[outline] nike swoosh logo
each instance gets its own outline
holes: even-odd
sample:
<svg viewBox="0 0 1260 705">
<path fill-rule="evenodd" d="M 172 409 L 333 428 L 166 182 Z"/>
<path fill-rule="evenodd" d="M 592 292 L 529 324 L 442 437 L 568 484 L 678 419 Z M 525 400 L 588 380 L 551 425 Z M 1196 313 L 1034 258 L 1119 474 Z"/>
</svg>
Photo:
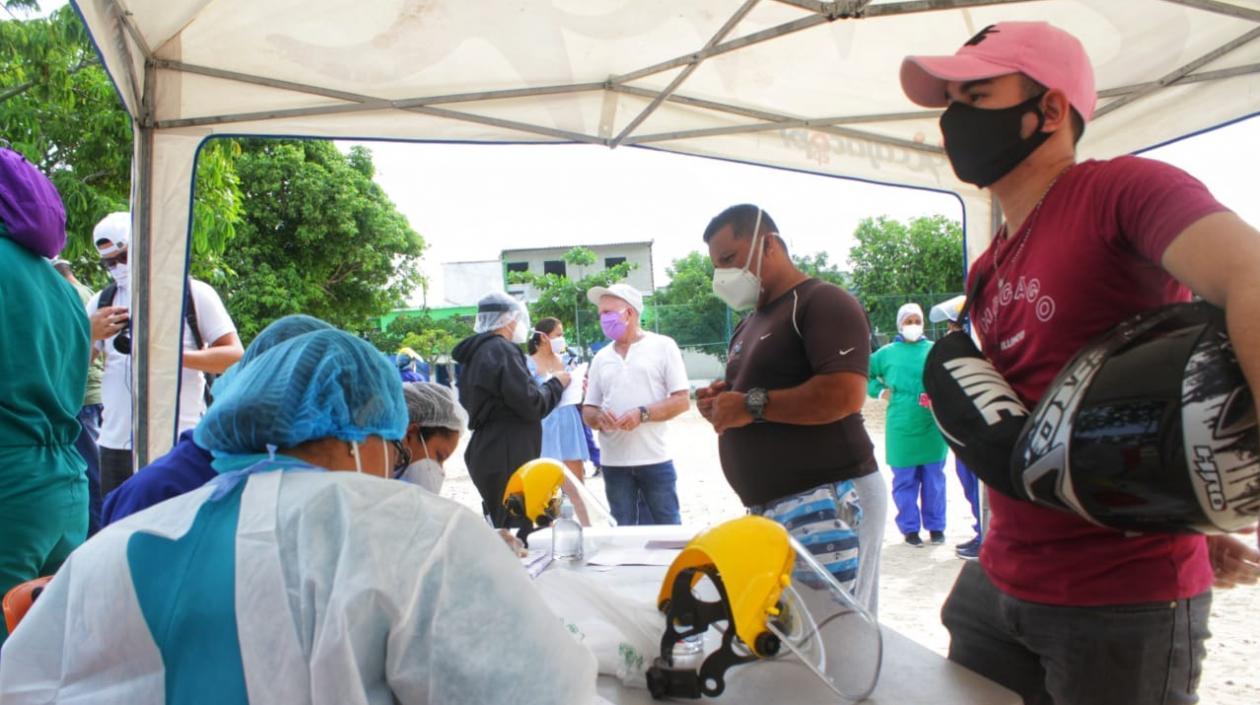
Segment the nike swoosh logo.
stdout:
<svg viewBox="0 0 1260 705">
<path fill-rule="evenodd" d="M 764 340 L 772 335 L 772 333 L 768 333 L 759 337 L 759 340 Z"/>
<path fill-rule="evenodd" d="M 856 347 L 852 347 L 846 350 L 842 349 L 838 351 L 841 356 L 844 356 L 852 352 L 855 348 Z"/>
</svg>

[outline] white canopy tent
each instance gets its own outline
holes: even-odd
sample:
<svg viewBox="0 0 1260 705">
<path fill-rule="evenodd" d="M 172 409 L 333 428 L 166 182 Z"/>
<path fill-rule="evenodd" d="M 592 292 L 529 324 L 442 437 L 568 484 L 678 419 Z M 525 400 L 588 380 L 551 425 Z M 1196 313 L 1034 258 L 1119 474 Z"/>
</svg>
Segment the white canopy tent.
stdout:
<svg viewBox="0 0 1260 705">
<path fill-rule="evenodd" d="M 493 143 L 587 143 L 611 148 L 636 146 L 955 193 L 961 198 L 971 257 L 985 245 L 993 226 L 989 196 L 955 179 L 940 147 L 937 112 L 920 110 L 903 97 L 897 79 L 900 60 L 908 53 L 950 53 L 987 24 L 1014 19 L 1045 19 L 1080 37 L 1094 62 L 1102 101 L 1080 147 L 1084 157 L 1124 154 L 1260 112 L 1260 0 L 509 0 L 373 0 L 353 4 L 328 0 L 81 0 L 76 3 L 135 124 L 132 262 L 137 460 L 143 464 L 173 443 L 179 378 L 181 297 L 188 255 L 192 182 L 198 149 L 209 138 L 227 134 Z"/>
</svg>

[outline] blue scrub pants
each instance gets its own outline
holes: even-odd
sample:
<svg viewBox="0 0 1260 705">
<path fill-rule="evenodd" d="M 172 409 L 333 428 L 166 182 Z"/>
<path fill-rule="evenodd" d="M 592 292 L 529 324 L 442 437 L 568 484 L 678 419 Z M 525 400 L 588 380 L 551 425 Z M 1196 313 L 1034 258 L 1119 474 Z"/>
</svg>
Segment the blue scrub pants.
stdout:
<svg viewBox="0 0 1260 705">
<path fill-rule="evenodd" d="M 964 495 L 970 505 L 975 522 L 972 528 L 978 537 L 981 533 L 979 494 L 980 488 L 978 479 L 975 474 L 970 471 L 962 461 L 956 458 L 956 474 L 963 489 Z"/>
<path fill-rule="evenodd" d="M 901 534 L 917 533 L 924 527 L 929 531 L 944 531 L 946 519 L 946 483 L 944 471 L 944 460 L 937 462 L 908 467 L 894 467 L 892 493 L 897 512 L 896 523 Z"/>
</svg>

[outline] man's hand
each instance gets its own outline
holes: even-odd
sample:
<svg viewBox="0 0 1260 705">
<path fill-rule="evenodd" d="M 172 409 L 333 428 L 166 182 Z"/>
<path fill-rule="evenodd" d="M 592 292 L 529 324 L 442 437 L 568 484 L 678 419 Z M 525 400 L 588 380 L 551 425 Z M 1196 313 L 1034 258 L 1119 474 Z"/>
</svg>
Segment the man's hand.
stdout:
<svg viewBox="0 0 1260 705">
<path fill-rule="evenodd" d="M 92 342 L 104 340 L 122 331 L 126 326 L 129 319 L 129 315 L 127 307 L 107 306 L 96 310 L 90 318 Z"/>
<path fill-rule="evenodd" d="M 728 386 L 724 380 L 716 380 L 706 387 L 696 391 L 697 407 L 701 415 L 712 423 L 712 416 L 713 402 L 717 395 L 726 390 Z"/>
<path fill-rule="evenodd" d="M 1234 537 L 1226 535 L 1207 536 L 1209 555 L 1214 574 L 1214 588 L 1231 588 L 1237 585 L 1254 585 L 1260 577 L 1260 552 Z"/>
<path fill-rule="evenodd" d="M 627 431 L 632 431 L 641 425 L 641 415 L 640 411 L 637 407 L 628 411 L 618 418 L 615 425 L 618 430 Z"/>
<path fill-rule="evenodd" d="M 752 413 L 747 409 L 745 401 L 746 394 L 738 392 L 725 391 L 718 394 L 712 401 L 712 408 L 709 418 L 718 434 L 722 434 L 725 430 L 741 427 L 753 423 Z"/>
<path fill-rule="evenodd" d="M 616 430 L 618 425 L 618 417 L 605 408 L 601 407 L 597 411 L 594 419 L 596 424 L 592 424 L 592 428 L 603 431 L 609 431 Z"/>
</svg>

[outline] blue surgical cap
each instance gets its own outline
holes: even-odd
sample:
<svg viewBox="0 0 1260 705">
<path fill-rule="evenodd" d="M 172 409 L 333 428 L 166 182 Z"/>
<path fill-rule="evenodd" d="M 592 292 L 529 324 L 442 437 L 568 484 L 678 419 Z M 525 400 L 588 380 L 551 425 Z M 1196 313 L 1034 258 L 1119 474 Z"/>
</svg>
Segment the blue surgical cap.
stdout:
<svg viewBox="0 0 1260 705">
<path fill-rule="evenodd" d="M 331 325 L 317 318 L 303 314 L 287 315 L 274 321 L 260 332 L 245 350 L 243 356 L 215 381 L 213 388 L 216 398 L 225 394 L 233 379 L 256 358 L 281 343 L 306 333 L 318 330 L 333 330 Z"/>
<path fill-rule="evenodd" d="M 373 435 L 390 440 L 403 438 L 409 421 L 397 371 L 367 342 L 342 331 L 330 329 L 306 333 L 278 344 L 243 366 L 217 398 L 195 430 L 195 442 L 218 456 L 265 452 L 270 445 L 283 450 L 316 439 L 335 438 L 347 441 L 361 441 Z"/>
</svg>

